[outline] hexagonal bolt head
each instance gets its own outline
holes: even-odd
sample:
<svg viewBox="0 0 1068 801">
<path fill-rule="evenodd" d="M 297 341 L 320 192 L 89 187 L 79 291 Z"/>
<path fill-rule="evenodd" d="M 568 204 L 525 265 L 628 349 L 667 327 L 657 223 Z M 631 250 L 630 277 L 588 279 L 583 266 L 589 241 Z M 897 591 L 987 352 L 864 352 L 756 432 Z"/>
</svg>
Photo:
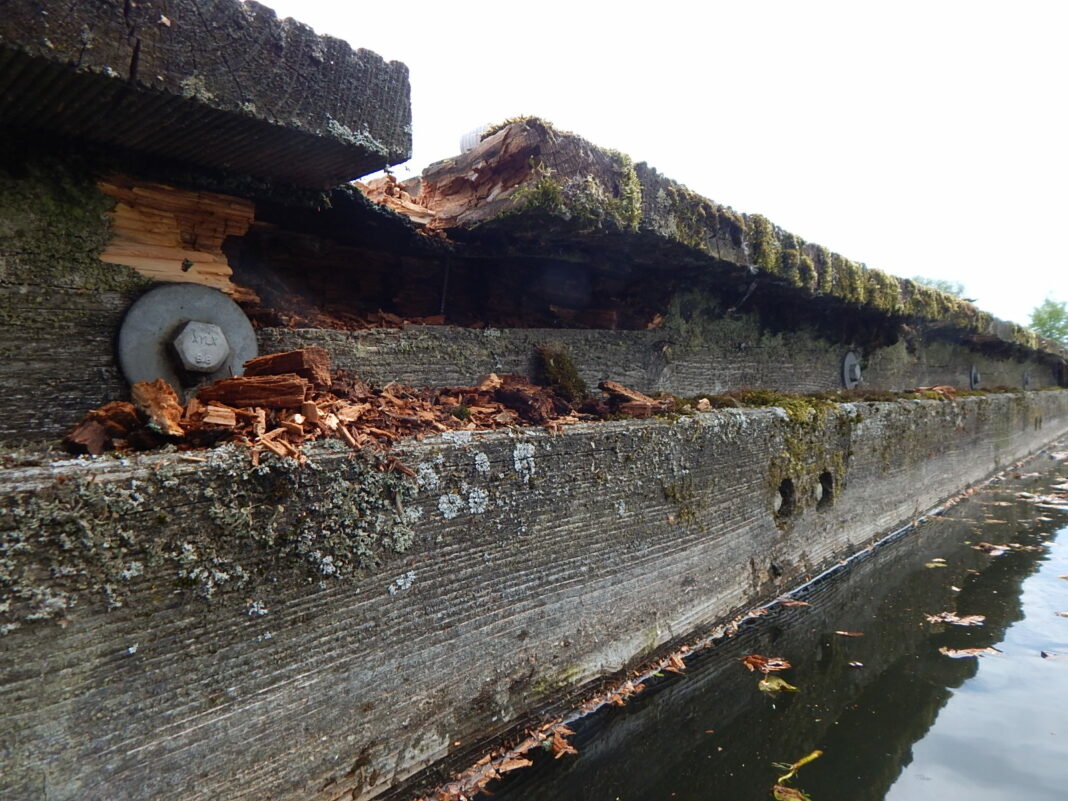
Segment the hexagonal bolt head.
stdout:
<svg viewBox="0 0 1068 801">
<path fill-rule="evenodd" d="M 215 372 L 224 364 L 230 353 L 230 347 L 221 328 L 214 324 L 195 321 L 189 321 L 180 327 L 172 342 L 174 350 L 183 369 L 190 372 L 209 373 Z"/>
</svg>

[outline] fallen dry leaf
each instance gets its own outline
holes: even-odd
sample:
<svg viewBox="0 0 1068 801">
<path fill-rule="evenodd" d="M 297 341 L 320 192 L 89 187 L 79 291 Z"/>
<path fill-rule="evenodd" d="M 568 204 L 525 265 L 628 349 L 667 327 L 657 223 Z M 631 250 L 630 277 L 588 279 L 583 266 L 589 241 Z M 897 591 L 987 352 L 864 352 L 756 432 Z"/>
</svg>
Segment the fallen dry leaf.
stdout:
<svg viewBox="0 0 1068 801">
<path fill-rule="evenodd" d="M 776 784 L 773 788 L 773 796 L 776 801 L 811 801 L 810 797 L 799 789 L 780 784 Z"/>
<path fill-rule="evenodd" d="M 972 546 L 973 549 L 981 551 L 992 557 L 999 556 L 1007 552 L 1007 548 L 986 542 L 980 542 Z"/>
<path fill-rule="evenodd" d="M 943 562 L 937 561 L 930 561 L 926 562 L 924 566 L 927 568 L 945 568 L 949 566 Z"/>
<path fill-rule="evenodd" d="M 1003 653 L 994 647 L 982 647 L 959 649 L 952 649 L 943 646 L 938 649 L 940 653 L 952 658 L 965 658 L 991 654 L 999 654 Z"/>
<path fill-rule="evenodd" d="M 757 654 L 750 654 L 742 658 L 743 664 L 751 671 L 759 671 L 765 674 L 788 669 L 792 666 L 788 661 L 780 657 L 774 657 L 770 658 Z"/>
<path fill-rule="evenodd" d="M 503 760 L 500 764 L 495 765 L 495 769 L 500 773 L 504 773 L 533 765 L 532 760 L 522 757 L 514 757 Z"/>
<path fill-rule="evenodd" d="M 678 654 L 672 654 L 665 662 L 662 666 L 662 669 L 671 672 L 681 674 L 686 668 L 684 661 Z"/>
<path fill-rule="evenodd" d="M 841 636 L 850 637 L 863 637 L 865 633 L 861 632 L 854 632 L 838 630 L 833 633 Z"/>
<path fill-rule="evenodd" d="M 944 611 L 934 615 L 924 615 L 928 622 L 935 623 L 944 623 L 962 626 L 981 626 L 985 620 L 985 616 L 981 615 L 969 615 L 961 617 L 948 611 Z"/>
<path fill-rule="evenodd" d="M 559 726 L 552 734 L 550 742 L 550 748 L 555 758 L 559 759 L 568 754 L 577 754 L 578 750 L 567 741 L 566 736 L 575 734 L 574 732 L 565 726 Z"/>
</svg>

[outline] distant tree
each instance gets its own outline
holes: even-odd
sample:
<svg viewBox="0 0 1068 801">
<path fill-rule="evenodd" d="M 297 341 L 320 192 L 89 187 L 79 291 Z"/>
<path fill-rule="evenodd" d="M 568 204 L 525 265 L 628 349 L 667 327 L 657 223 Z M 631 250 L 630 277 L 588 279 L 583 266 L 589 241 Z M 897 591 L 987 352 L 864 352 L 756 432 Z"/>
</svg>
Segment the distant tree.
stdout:
<svg viewBox="0 0 1068 801">
<path fill-rule="evenodd" d="M 930 278 L 922 276 L 914 276 L 911 280 L 919 284 L 959 297 L 963 297 L 965 290 L 964 286 L 961 282 Z"/>
<path fill-rule="evenodd" d="M 1057 302 L 1047 298 L 1031 312 L 1030 328 L 1046 337 L 1059 341 L 1064 344 L 1068 345 L 1068 303 L 1063 301 Z"/>
</svg>

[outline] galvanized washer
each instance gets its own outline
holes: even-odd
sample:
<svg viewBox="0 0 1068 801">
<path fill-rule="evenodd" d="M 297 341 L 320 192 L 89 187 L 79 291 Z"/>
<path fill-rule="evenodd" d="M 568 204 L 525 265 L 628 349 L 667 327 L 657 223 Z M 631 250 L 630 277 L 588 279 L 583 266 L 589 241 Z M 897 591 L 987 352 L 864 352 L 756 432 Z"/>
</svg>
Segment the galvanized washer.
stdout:
<svg viewBox="0 0 1068 801">
<path fill-rule="evenodd" d="M 173 283 L 154 288 L 134 302 L 126 313 L 118 337 L 118 358 L 124 375 L 130 384 L 163 378 L 181 395 L 189 388 L 215 379 L 243 374 L 243 364 L 258 354 L 255 332 L 244 313 L 234 301 L 219 291 L 199 284 Z M 176 335 L 190 320 L 218 327 L 225 337 L 229 353 L 213 372 L 190 373 L 183 369 L 173 346 Z"/>
<path fill-rule="evenodd" d="M 855 352 L 849 351 L 845 355 L 842 361 L 841 375 L 843 386 L 848 389 L 853 389 L 857 387 L 862 379 L 860 362 L 859 358 Z"/>
</svg>

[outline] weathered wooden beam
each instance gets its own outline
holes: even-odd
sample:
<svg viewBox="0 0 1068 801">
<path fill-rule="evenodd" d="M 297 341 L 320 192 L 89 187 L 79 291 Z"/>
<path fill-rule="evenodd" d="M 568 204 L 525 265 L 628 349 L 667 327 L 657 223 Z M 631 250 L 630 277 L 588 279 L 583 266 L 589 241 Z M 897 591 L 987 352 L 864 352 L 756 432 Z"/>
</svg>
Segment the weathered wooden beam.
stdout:
<svg viewBox="0 0 1068 801">
<path fill-rule="evenodd" d="M 207 801 L 219 798 L 365 799 L 476 737 L 502 730 L 518 714 L 649 653 L 651 649 L 765 600 L 1068 429 L 1068 391 L 958 399 L 842 405 L 803 420 L 777 410 L 726 410 L 682 418 L 575 426 L 556 436 L 532 429 L 445 436 L 401 444 L 393 455 L 418 473 L 416 482 L 340 450 L 319 450 L 307 468 L 269 459 L 253 469 L 246 449 L 55 463 L 48 454 L 0 472 L 0 531 L 13 547 L 0 565 L 0 627 L 0 796 L 11 801 L 149 801 Z M 782 479 L 793 480 L 795 503 L 789 515 L 775 512 Z"/>
<path fill-rule="evenodd" d="M 78 2 L 10 0 L 0 16 L 0 123 L 7 128 L 58 134 L 197 165 L 323 189 L 409 158 L 411 145 L 408 68 L 332 37 L 316 35 L 311 28 L 291 19 L 279 20 L 271 9 L 257 3 L 234 0 L 168 0 Z"/>
</svg>

